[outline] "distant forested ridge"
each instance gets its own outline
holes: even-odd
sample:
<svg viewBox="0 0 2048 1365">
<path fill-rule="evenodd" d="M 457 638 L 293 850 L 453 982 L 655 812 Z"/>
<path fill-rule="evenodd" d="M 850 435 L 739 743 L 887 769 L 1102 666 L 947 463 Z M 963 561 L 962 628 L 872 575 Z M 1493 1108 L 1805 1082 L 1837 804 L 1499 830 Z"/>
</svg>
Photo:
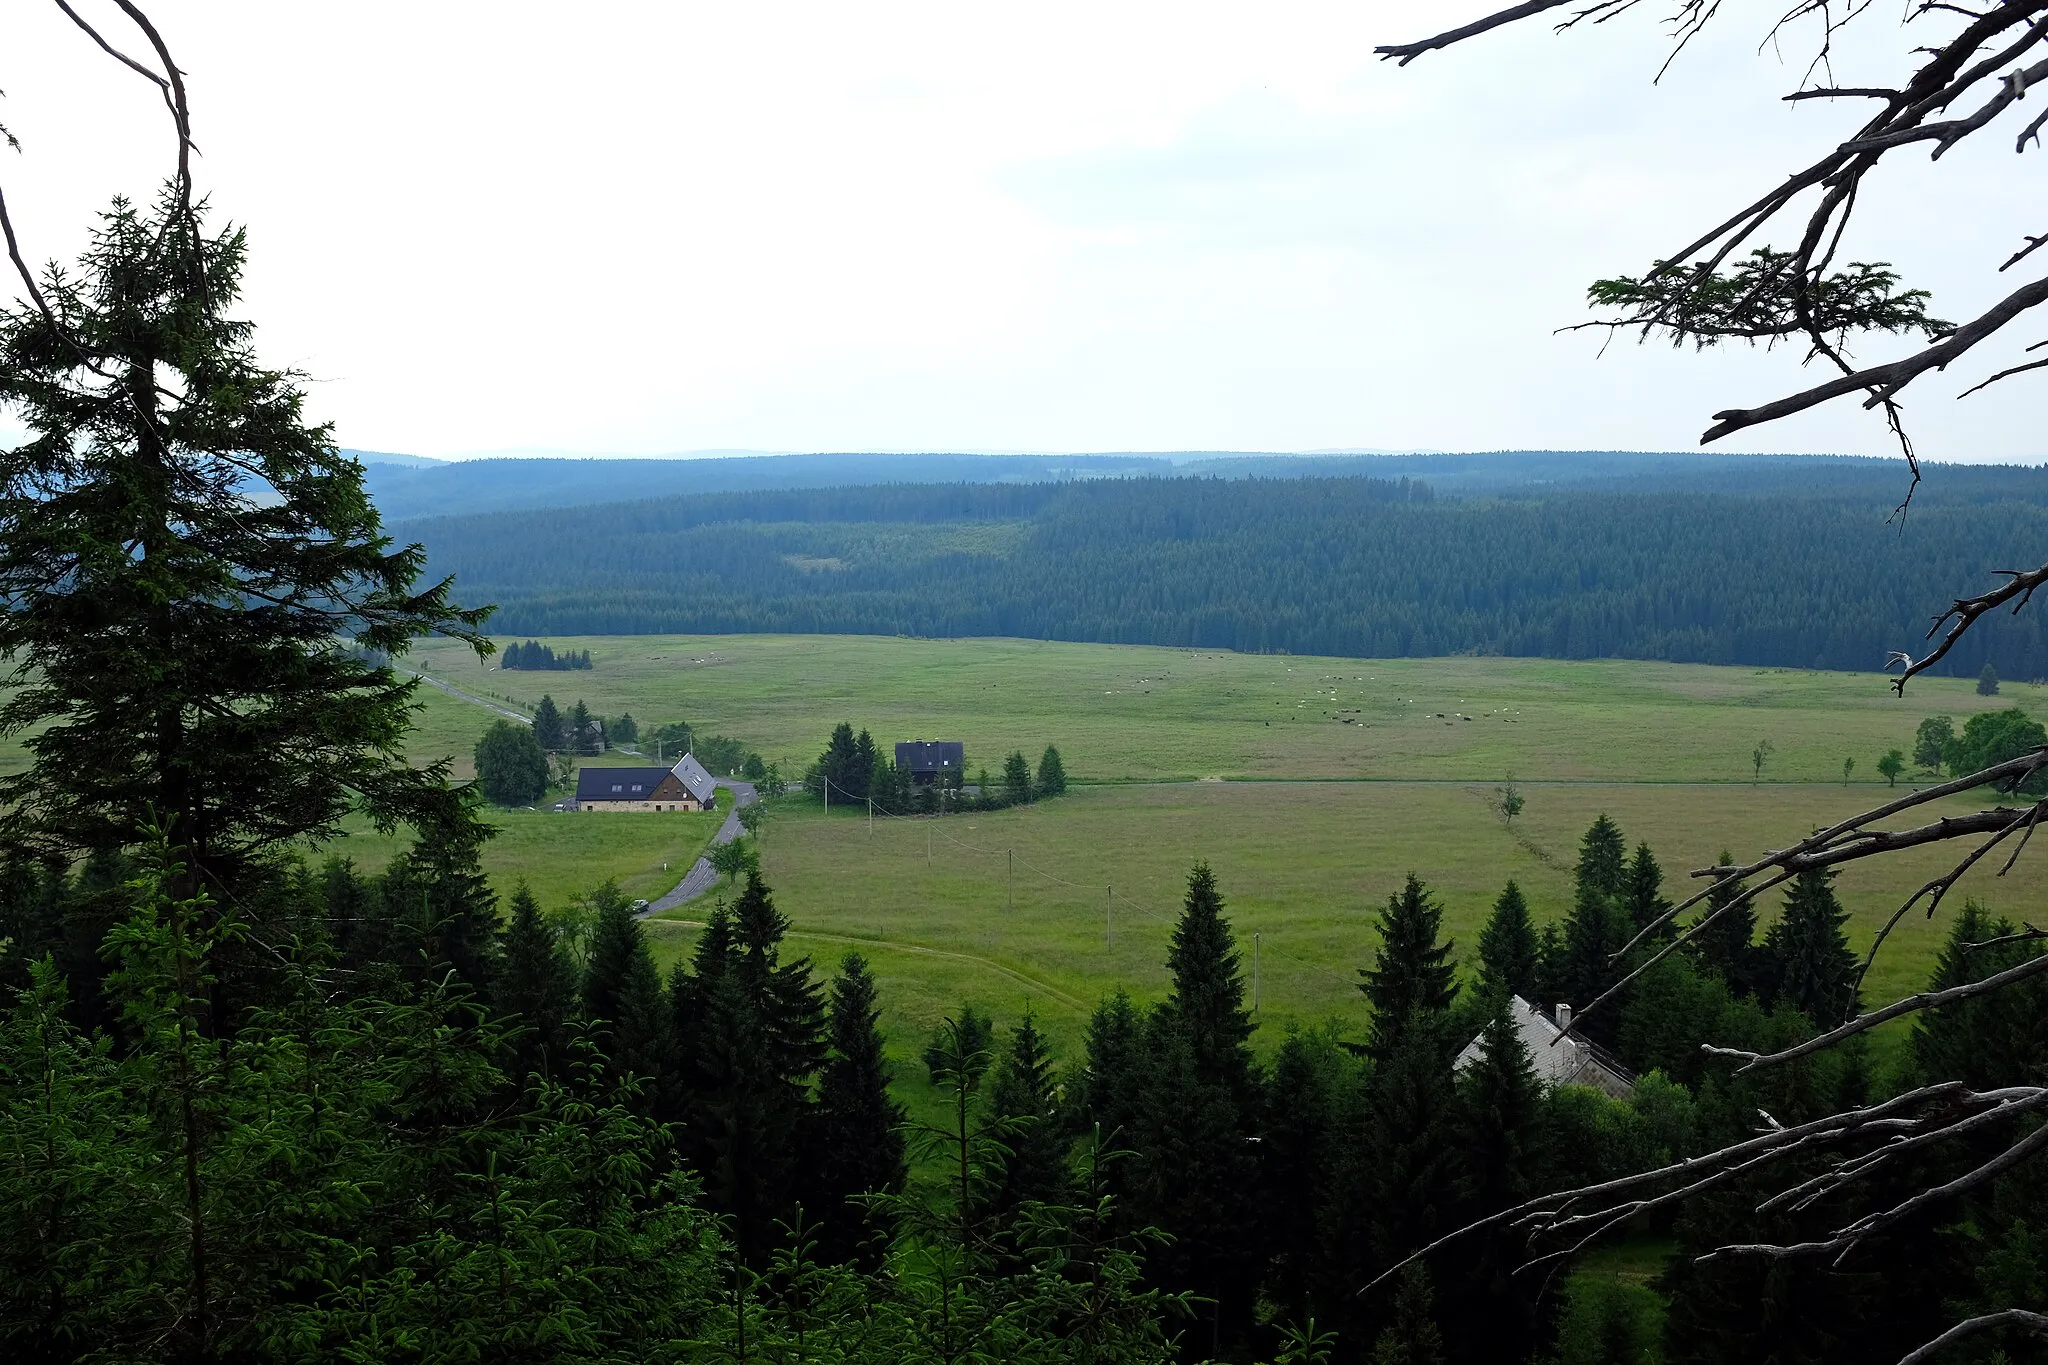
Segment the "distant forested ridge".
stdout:
<svg viewBox="0 0 2048 1365">
<path fill-rule="evenodd" d="M 1994 569 L 2037 562 L 2048 549 L 2048 472 L 1945 468 L 1921 490 L 1902 526 L 1886 519 L 1905 484 L 1900 469 L 1867 461 L 1813 461 L 1804 466 L 1758 464 L 1762 492 L 1717 473 L 1713 491 L 1620 491 L 1594 486 L 1443 498 L 1422 480 L 1368 478 L 1122 478 L 1053 483 L 891 485 L 730 493 L 409 522 L 398 532 L 426 543 L 434 573 L 455 573 L 466 598 L 498 602 L 497 628 L 522 635 L 769 632 L 1000 636 L 1374 657 L 1477 653 L 1564 658 L 1623 657 L 1769 666 L 1875 669 L 1889 649 L 1917 647 L 1931 615 L 1958 591 L 1989 586 Z M 2048 676 L 2048 641 L 2034 612 L 1968 637 L 1951 658 L 1952 671 L 1973 676 L 1988 659 L 2007 677 Z"/>
<path fill-rule="evenodd" d="M 450 462 L 376 452 L 343 450 L 364 465 L 365 483 L 385 521 L 515 510 L 535 510 L 711 493 L 836 488 L 884 484 L 1049 483 L 1128 478 L 1365 478 L 1425 480 L 1439 496 L 1488 496 L 1502 493 L 1583 490 L 1647 492 L 1825 493 L 1899 499 L 1905 487 L 1904 469 L 1894 460 L 1844 456 L 1723 454 L 1706 452 L 1546 451 L 1523 450 L 1476 453 L 1328 453 L 1300 455 L 1247 452 L 1202 452 L 990 455 L 840 453 L 678 458 L 487 458 Z M 1930 468 L 1945 489 L 1990 491 L 1995 496 L 2038 472 L 2007 467 L 1950 465 Z"/>
</svg>

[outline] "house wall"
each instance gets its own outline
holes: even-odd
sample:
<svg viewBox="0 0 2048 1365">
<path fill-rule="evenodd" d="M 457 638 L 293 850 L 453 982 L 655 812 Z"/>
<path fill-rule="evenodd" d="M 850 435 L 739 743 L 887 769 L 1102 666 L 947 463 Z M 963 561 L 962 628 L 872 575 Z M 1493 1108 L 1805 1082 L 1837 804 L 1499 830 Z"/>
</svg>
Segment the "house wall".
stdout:
<svg viewBox="0 0 2048 1365">
<path fill-rule="evenodd" d="M 693 812 L 704 810 L 705 806 L 693 797 L 686 795 L 673 799 L 623 801 L 586 799 L 579 803 L 580 810 L 587 812 L 609 811 L 622 812 L 668 812 L 672 811 Z"/>
</svg>

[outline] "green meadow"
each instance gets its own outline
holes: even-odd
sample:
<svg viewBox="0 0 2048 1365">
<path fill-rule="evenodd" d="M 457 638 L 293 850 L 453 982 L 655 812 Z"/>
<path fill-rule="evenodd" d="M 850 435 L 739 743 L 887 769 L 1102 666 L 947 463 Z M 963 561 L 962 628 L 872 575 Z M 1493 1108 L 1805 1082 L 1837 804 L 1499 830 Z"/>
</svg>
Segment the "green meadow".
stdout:
<svg viewBox="0 0 2048 1365">
<path fill-rule="evenodd" d="M 1602 811 L 1658 853 L 1674 898 L 1725 849 L 1746 860 L 1884 796 L 1874 763 L 1889 747 L 1907 748 L 1922 717 L 2018 706 L 2048 718 L 2048 696 L 2031 684 L 1979 699 L 1970 680 L 1920 679 L 1899 699 L 1882 676 L 1625 662 L 1470 658 L 1369 661 L 1026 641 L 797 636 L 552 638 L 550 645 L 591 651 L 591 671 L 506 673 L 443 641 L 426 645 L 413 661 L 436 679 L 488 701 L 529 709 L 544 694 L 650 724 L 678 720 L 742 740 L 795 776 L 842 718 L 887 743 L 915 737 L 964 739 L 972 766 L 1058 743 L 1074 788 L 1067 797 L 1012 811 L 917 821 L 821 809 L 796 797 L 776 804 L 760 840 L 765 872 L 794 928 L 793 946 L 828 967 L 851 947 L 866 953 L 882 978 L 889 1028 L 906 1056 L 940 1016 L 970 1000 L 1009 1020 L 1028 1006 L 1069 1050 L 1095 1001 L 1120 986 L 1145 999 L 1163 991 L 1165 944 L 1189 866 L 1208 860 L 1230 900 L 1250 971 L 1255 950 L 1265 1046 L 1293 1027 L 1363 1025 L 1355 973 L 1373 953 L 1372 915 L 1411 869 L 1437 889 L 1461 953 L 1469 956 L 1492 898 L 1514 877 L 1544 920 L 1564 914 L 1578 835 Z M 500 811 L 485 866 L 503 893 L 523 879 L 552 907 L 613 876 L 631 896 L 659 896 L 709 841 L 716 816 L 579 816 Z M 1942 866 L 1932 848 L 1849 868 L 1839 883 L 1859 948 L 1894 907 Z M 459 773 L 491 715 L 474 702 L 422 687 L 415 754 L 454 757 Z M 1867 998 L 1891 997 L 1922 982 L 1947 923 L 1915 914 L 1901 923 L 1867 982 Z M 2002 880 L 1989 859 L 1958 889 L 2018 918 L 2048 915 L 2048 896 L 2025 864 Z M 688 950 L 704 901 L 648 923 L 664 963 Z M 1528 808 L 1510 831 L 1487 808 L 1492 789 L 1510 773 L 1522 784 Z M 336 847 L 365 867 L 382 866 L 398 844 L 359 828 Z M 1757 783 L 1750 754 L 1765 739 L 1773 748 Z"/>
<path fill-rule="evenodd" d="M 582 697 L 600 715 L 632 714 L 642 724 L 685 720 L 699 731 L 737 737 L 790 770 L 815 758 L 832 724 L 845 719 L 884 742 L 921 737 L 964 740 L 970 767 L 1058 743 L 1072 779 L 1097 782 L 1223 777 L 1495 781 L 1510 771 L 1524 779 L 1748 783 L 1757 741 L 1772 741 L 1766 781 L 1839 783 L 1845 757 L 1869 780 L 1884 749 L 1909 746 L 1919 719 L 1940 712 L 1957 717 L 2011 705 L 2048 715 L 2048 691 L 2012 683 L 2000 698 L 1976 698 L 1971 680 L 1919 679 L 1898 699 L 1882 675 L 1664 664 L 1466 657 L 1374 661 L 1028 641 L 813 636 L 551 637 L 553 647 L 590 650 L 592 671 L 504 672 L 445 642 L 426 645 L 413 662 L 453 686 L 529 709 L 545 693 L 566 704 Z M 475 714 L 438 693 L 426 697 L 422 749 L 466 757 L 482 727 Z"/>
<path fill-rule="evenodd" d="M 1725 849 L 1747 859 L 1882 798 L 1874 763 L 1888 747 L 1909 748 L 1919 720 L 2015 705 L 2048 716 L 2048 696 L 2029 684 L 1979 699 L 1970 680 L 1920 679 L 1899 699 L 1881 675 L 1659 664 L 1484 658 L 1370 661 L 1007 640 L 733 636 L 550 639 L 554 647 L 590 650 L 591 671 L 506 673 L 447 643 L 428 645 L 415 661 L 433 677 L 489 701 L 529 708 L 541 697 L 737 737 L 795 775 L 842 718 L 888 742 L 915 737 L 961 738 L 973 766 L 1058 743 L 1075 788 L 1067 797 L 1007 812 L 918 820 L 824 810 L 799 798 L 777 803 L 761 838 L 764 870 L 793 926 L 792 946 L 828 969 L 850 948 L 866 954 L 880 976 L 893 1046 L 907 1060 L 936 1021 L 968 1000 L 1009 1021 L 1030 1008 L 1070 1057 L 1089 1009 L 1117 987 L 1151 999 L 1165 989 L 1164 949 L 1188 868 L 1206 859 L 1221 878 L 1258 991 L 1264 1047 L 1295 1027 L 1363 1027 L 1356 972 L 1371 959 L 1373 914 L 1412 869 L 1446 904 L 1446 928 L 1468 958 L 1493 897 L 1514 877 L 1544 920 L 1565 913 L 1578 836 L 1603 811 L 1658 854 L 1675 898 Z M 636 895 L 654 895 L 647 868 L 667 845 L 621 847 L 630 835 L 581 816 L 508 816 L 488 858 L 494 877 L 528 876 L 550 904 L 611 874 Z M 1941 865 L 1935 849 L 1849 868 L 1839 882 L 1857 945 Z M 1873 1000 L 1922 982 L 1947 923 L 1914 914 L 1899 926 L 1866 985 Z M 474 704 L 423 688 L 419 752 L 464 756 L 489 717 Z M 1958 889 L 2020 918 L 2048 913 L 2035 879 L 1983 865 Z M 664 965 L 687 952 L 709 905 L 703 901 L 648 922 Z M 1509 830 L 1487 802 L 1508 773 L 1522 785 L 1528 808 Z M 1766 739 L 1773 749 L 1757 782 L 1751 752 Z"/>
<path fill-rule="evenodd" d="M 1166 949 L 1188 868 L 1206 859 L 1228 899 L 1249 976 L 1256 966 L 1262 1046 L 1275 1046 L 1287 1029 L 1333 1023 L 1355 1038 L 1367 1022 L 1355 974 L 1372 960 L 1374 914 L 1410 870 L 1429 883 L 1445 906 L 1445 928 L 1469 963 L 1490 904 L 1509 877 L 1520 883 L 1540 920 L 1560 919 L 1568 908 L 1577 839 L 1603 810 L 1658 853 L 1674 895 L 1687 895 L 1690 870 L 1716 861 L 1722 849 L 1762 850 L 1868 802 L 1872 789 L 1834 785 L 1703 786 L 1539 782 L 1526 787 L 1527 809 L 1510 832 L 1487 808 L 1488 786 L 1457 783 L 1195 783 L 1078 789 L 1066 797 L 998 813 L 869 822 L 859 810 L 826 814 L 813 803 L 783 805 L 762 829 L 763 870 L 794 930 L 793 945 L 827 966 L 855 947 L 876 967 L 892 1037 L 914 1041 L 965 1000 L 1012 1021 L 1028 1007 L 1070 1054 L 1094 1002 L 1120 986 L 1141 999 L 1164 994 Z M 1860 949 L 1894 908 L 1941 867 L 1934 849 L 1849 867 L 1837 883 Z M 1874 1001 L 1921 985 L 1948 922 L 1913 914 L 1896 928 L 1865 986 Z M 1979 866 L 1957 892 L 2038 922 L 2048 903 L 2038 879 Z M 707 908 L 699 903 L 648 921 L 664 960 L 686 951 Z M 1773 893 L 1758 908 L 1767 922 L 1779 902 Z"/>
</svg>

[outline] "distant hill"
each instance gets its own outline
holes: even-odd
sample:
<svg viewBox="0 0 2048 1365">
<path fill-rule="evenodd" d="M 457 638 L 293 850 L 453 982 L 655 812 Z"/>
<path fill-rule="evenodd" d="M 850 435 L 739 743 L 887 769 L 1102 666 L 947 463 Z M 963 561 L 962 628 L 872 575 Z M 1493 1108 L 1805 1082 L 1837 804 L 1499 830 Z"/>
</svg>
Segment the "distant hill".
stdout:
<svg viewBox="0 0 2048 1365">
<path fill-rule="evenodd" d="M 432 468 L 441 467 L 447 463 L 430 457 L 388 452 L 379 452 L 342 448 L 338 453 L 352 458 L 367 467 L 375 465 L 410 468 Z"/>
<path fill-rule="evenodd" d="M 2048 556 L 2048 470 L 1947 466 L 1932 469 L 1903 525 L 1888 519 L 1907 483 L 1895 462 L 1790 458 L 1538 455 L 1358 457 L 1280 460 L 1285 477 L 1266 477 L 1260 456 L 1190 462 L 1163 476 L 748 490 L 399 522 L 393 531 L 426 544 L 432 573 L 454 573 L 463 602 L 499 604 L 494 631 L 523 635 L 769 632 L 1005 636 L 1371 657 L 1480 653 L 1567 658 L 1623 657 L 1728 664 L 1875 670 L 1890 649 L 1919 649 L 1928 618 L 1958 592 L 1991 587 L 1995 570 Z M 1989 659 L 2008 678 L 2048 677 L 2048 634 L 2038 609 L 1972 631 L 1947 667 L 1971 676 Z M 1433 479 L 1322 476 L 1363 459 L 1373 468 L 1430 471 Z"/>
<path fill-rule="evenodd" d="M 1171 461 L 1154 456 L 803 454 L 686 459 L 474 459 L 410 469 L 366 462 L 370 494 L 387 520 L 472 512 L 579 506 L 688 494 L 902 483 L 969 482 L 1046 482 L 1172 472 Z"/>
<path fill-rule="evenodd" d="M 1188 452 L 1033 455 L 840 453 L 673 459 L 585 458 L 489 458 L 448 462 L 373 452 L 351 452 L 367 466 L 369 491 L 387 520 L 626 502 L 681 495 L 909 483 L 1027 483 L 1137 477 L 1302 478 L 1361 477 L 1423 479 L 1440 496 L 1482 496 L 1548 490 L 1829 494 L 1901 499 L 1909 482 L 1903 463 L 1894 459 L 1797 455 L 1746 456 L 1696 452 L 1503 451 L 1471 454 L 1313 454 Z M 1979 488 L 1996 497 L 2014 496 L 2020 487 L 2048 489 L 2041 471 L 2013 466 L 1937 466 L 1944 489 Z"/>
</svg>

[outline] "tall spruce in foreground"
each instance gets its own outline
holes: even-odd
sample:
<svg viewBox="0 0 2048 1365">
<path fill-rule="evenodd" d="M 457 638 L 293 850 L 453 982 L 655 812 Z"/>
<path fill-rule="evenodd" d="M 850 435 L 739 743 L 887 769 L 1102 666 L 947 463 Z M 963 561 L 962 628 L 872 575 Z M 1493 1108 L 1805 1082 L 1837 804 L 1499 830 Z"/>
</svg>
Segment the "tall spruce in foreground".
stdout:
<svg viewBox="0 0 2048 1365">
<path fill-rule="evenodd" d="M 1510 880 L 1497 900 L 1479 939 L 1480 987 L 1487 995 L 1503 999 L 1513 994 L 1531 1002 L 1537 999 L 1540 970 L 1540 943 L 1524 896 L 1515 881 Z"/>
<path fill-rule="evenodd" d="M 706 961 L 700 966 L 701 1009 L 687 1047 L 693 1071 L 688 1122 L 689 1150 L 704 1179 L 708 1203 L 732 1219 L 733 1238 L 743 1258 L 762 1265 L 780 1236 L 778 1226 L 793 1218 L 816 1115 L 810 1087 L 827 1057 L 825 1004 L 806 957 L 783 963 L 779 952 L 788 925 L 758 873 L 750 872 L 731 916 L 730 943 L 722 966 Z"/>
<path fill-rule="evenodd" d="M 1060 1129 L 1057 1079 L 1050 1049 L 1028 1010 L 1012 1034 L 988 1089 L 988 1114 L 1008 1152 L 994 1196 L 995 1214 L 1008 1220 L 1027 1202 L 1056 1203 L 1066 1200 L 1072 1181 L 1066 1162 L 1067 1137 Z"/>
<path fill-rule="evenodd" d="M 1254 1064 L 1248 1043 L 1255 1026 L 1244 1003 L 1245 991 L 1241 962 L 1213 873 L 1206 863 L 1198 863 L 1190 874 L 1183 912 L 1171 938 L 1167 961 L 1173 984 L 1163 1010 L 1186 1033 L 1195 1063 L 1205 1079 L 1225 1086 L 1239 1104 L 1250 1101 L 1254 1082 Z"/>
<path fill-rule="evenodd" d="M 1601 814 L 1583 837 L 1576 873 L 1574 904 L 1563 925 L 1561 956 L 1551 967 L 1551 983 L 1560 998 L 1582 1008 L 1601 996 L 1624 972 L 1614 956 L 1633 935 L 1626 903 L 1628 876 L 1622 832 L 1607 815 Z M 1605 1017 L 1594 1027 L 1597 1032 L 1609 1026 Z"/>
<path fill-rule="evenodd" d="M 212 233 L 168 191 L 149 212 L 118 199 L 102 218 L 76 274 L 50 269 L 42 289 L 58 325 L 24 302 L 0 313 L 0 403 L 30 435 L 0 455 L 0 644 L 20 684 L 0 709 L 0 736 L 22 735 L 32 766 L 0 781 L 0 843 L 65 855 L 132 844 L 153 824 L 183 853 L 181 895 L 233 887 L 239 867 L 272 847 L 338 833 L 342 816 L 359 806 L 383 825 L 413 821 L 446 802 L 446 762 L 415 769 L 402 753 L 415 683 L 339 644 L 344 635 L 374 658 L 402 654 L 417 636 L 446 633 L 489 653 L 478 629 L 486 613 L 456 607 L 447 580 L 421 590 L 422 547 L 393 548 L 364 489 L 362 468 L 336 451 L 330 427 L 306 424 L 299 375 L 258 364 L 248 323 L 231 318 L 246 250 L 239 228 Z"/>
<path fill-rule="evenodd" d="M 1724 880 L 1712 887 L 1706 905 L 1693 922 L 1704 925 L 1690 941 L 1691 950 L 1702 967 L 1720 976 L 1734 996 L 1745 997 L 1755 994 L 1760 976 L 1759 948 L 1755 941 L 1756 916 L 1753 899 L 1744 898 L 1744 883 Z M 1718 865 L 1732 865 L 1732 853 L 1723 849 Z"/>
<path fill-rule="evenodd" d="M 1621 900 L 1626 918 L 1625 927 L 1631 938 L 1658 923 L 1654 938 L 1666 942 L 1674 933 L 1669 921 L 1662 918 L 1672 909 L 1672 903 L 1662 895 L 1663 872 L 1650 847 L 1643 843 L 1638 845 L 1624 872 L 1624 886 Z"/>
<path fill-rule="evenodd" d="M 856 1200 L 863 1195 L 900 1193 L 908 1173 L 903 1130 L 907 1113 L 889 1094 L 890 1073 L 878 1024 L 880 1013 L 875 982 L 863 957 L 850 951 L 843 959 L 829 1001 L 829 1055 L 819 1074 L 815 1179 L 819 1194 L 815 1214 L 822 1224 L 821 1254 L 832 1260 L 860 1259 L 872 1266 L 885 1250 L 890 1228 L 888 1220 Z"/>
<path fill-rule="evenodd" d="M 616 1078 L 630 1072 L 648 1087 L 641 1092 L 641 1108 L 651 1111 L 669 1078 L 673 1015 L 644 933 L 629 901 L 613 881 L 607 881 L 592 894 L 594 925 L 582 993 L 584 1010 L 589 1019 L 601 1027 L 604 1050 Z"/>
<path fill-rule="evenodd" d="M 1856 1009 L 1858 961 L 1848 944 L 1843 927 L 1849 917 L 1833 891 L 1834 871 L 1824 868 L 1798 874 L 1788 892 L 1779 920 L 1770 929 L 1763 945 L 1769 991 L 1773 1001 L 1795 1007 L 1826 1028 L 1842 1022 Z"/>
<path fill-rule="evenodd" d="M 1147 1262 L 1160 1283 L 1202 1296 L 1193 1344 L 1219 1356 L 1239 1350 L 1253 1331 L 1259 1267 L 1263 1259 L 1256 1195 L 1258 1172 L 1255 1142 L 1261 1109 L 1260 1079 L 1248 1042 L 1253 1026 L 1245 1007 L 1241 963 L 1212 871 L 1199 863 L 1190 874 L 1184 906 L 1169 947 L 1170 995 L 1147 1022 L 1132 1147 L 1138 1168 L 1132 1212 L 1172 1236 Z"/>
<path fill-rule="evenodd" d="M 1391 896 L 1377 923 L 1380 941 L 1373 968 L 1360 970 L 1362 992 L 1374 1010 L 1366 1052 L 1378 1061 L 1390 1056 L 1417 1015 L 1436 1015 L 1449 1008 L 1458 991 L 1452 941 L 1438 941 L 1443 909 L 1420 880 L 1410 872 L 1400 893 Z"/>
<path fill-rule="evenodd" d="M 501 1012 L 518 1020 L 525 1030 L 514 1039 L 513 1079 L 566 1075 L 568 1024 L 576 1006 L 576 981 L 573 966 L 526 884 L 522 880 L 511 897 L 511 913 L 501 939 L 499 969 L 491 990 L 492 1000 Z"/>
</svg>

